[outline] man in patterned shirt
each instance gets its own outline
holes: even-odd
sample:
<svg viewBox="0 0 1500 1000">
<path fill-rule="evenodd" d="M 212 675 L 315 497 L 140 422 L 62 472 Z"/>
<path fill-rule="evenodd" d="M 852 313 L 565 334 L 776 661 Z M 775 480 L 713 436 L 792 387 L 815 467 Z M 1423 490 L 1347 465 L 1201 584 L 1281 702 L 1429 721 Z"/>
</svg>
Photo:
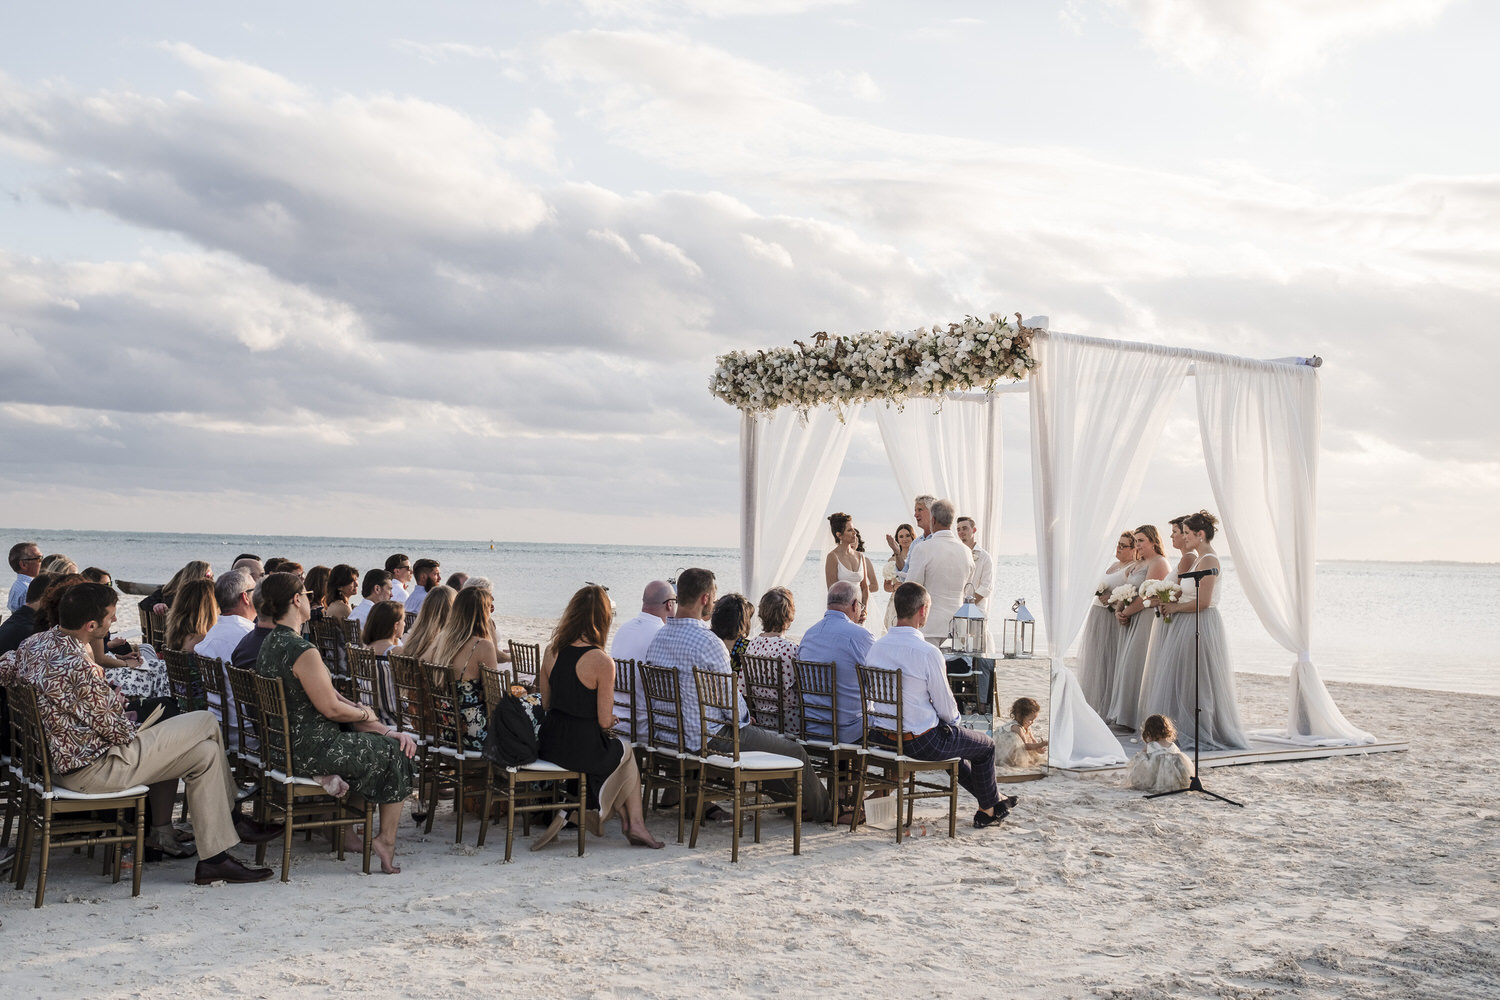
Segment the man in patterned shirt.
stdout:
<svg viewBox="0 0 1500 1000">
<path fill-rule="evenodd" d="M 714 574 L 707 569 L 685 569 L 676 580 L 677 604 L 675 616 L 668 619 L 652 640 L 644 661 L 678 670 L 685 743 L 696 752 L 701 738 L 699 705 L 694 667 L 730 674 L 732 668 L 727 647 L 707 626 L 717 595 Z M 830 820 L 828 791 L 819 779 L 803 746 L 780 735 L 751 725 L 748 709 L 741 695 L 737 719 L 720 714 L 716 721 L 739 727 L 741 752 L 764 751 L 802 760 L 803 818 L 819 821 Z M 779 799 L 791 799 L 796 792 L 786 782 L 766 782 L 767 791 Z M 711 748 L 719 752 L 729 752 L 728 744 Z"/>
<path fill-rule="evenodd" d="M 260 881 L 273 875 L 272 869 L 247 867 L 226 852 L 238 842 L 267 842 L 281 832 L 280 827 L 232 818 L 234 787 L 216 720 L 208 711 L 186 713 L 139 731 L 124 713 L 122 700 L 89 654 L 89 641 L 106 636 L 115 620 L 116 594 L 112 587 L 82 582 L 65 592 L 58 606 L 59 626 L 30 637 L 16 651 L 0 656 L 0 684 L 28 683 L 36 689 L 38 706 L 51 757 L 53 780 L 60 786 L 84 793 L 111 793 L 140 784 L 150 785 L 151 813 L 160 825 L 171 816 L 177 780 L 184 779 L 200 857 L 195 872 L 196 883 Z M 162 844 L 171 835 L 170 823 L 153 828 L 151 840 Z"/>
</svg>

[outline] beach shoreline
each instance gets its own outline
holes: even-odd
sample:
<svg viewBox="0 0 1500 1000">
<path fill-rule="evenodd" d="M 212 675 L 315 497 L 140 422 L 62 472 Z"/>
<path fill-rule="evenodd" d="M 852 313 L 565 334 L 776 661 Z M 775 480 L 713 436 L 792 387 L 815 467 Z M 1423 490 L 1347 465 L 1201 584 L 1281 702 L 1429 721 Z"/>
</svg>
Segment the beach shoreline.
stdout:
<svg viewBox="0 0 1500 1000">
<path fill-rule="evenodd" d="M 193 887 L 190 861 L 150 865 L 140 898 L 98 876 L 94 863 L 64 853 L 55 859 L 46 908 L 34 912 L 30 893 L 0 892 L 5 948 L 0 970 L 19 996 L 74 997 L 81 981 L 97 996 L 320 996 L 352 988 L 369 997 L 465 997 L 505 985 L 547 993 L 618 997 L 729 995 L 772 996 L 837 989 L 968 995 L 998 990 L 1025 996 L 1487 996 L 1500 971 L 1500 767 L 1487 758 L 1464 760 L 1475 735 L 1500 728 L 1500 698 L 1331 682 L 1333 694 L 1353 724 L 1410 743 L 1412 751 L 1215 769 L 1214 788 L 1247 804 L 1242 810 L 1194 796 L 1148 801 L 1105 775 L 1078 782 L 1057 776 L 1015 787 L 1022 801 L 1007 824 L 983 831 L 970 828 L 973 801 L 961 795 L 958 839 L 936 835 L 939 807 L 927 802 L 917 813 L 930 832 L 897 847 L 890 832 L 805 825 L 802 857 L 791 856 L 789 823 L 768 819 L 762 845 L 745 844 L 740 865 L 730 865 L 727 828 L 706 828 L 695 851 L 676 844 L 669 813 L 649 819 L 665 851 L 630 849 L 614 827 L 579 859 L 563 840 L 534 855 L 518 832 L 516 862 L 503 865 L 503 830 L 492 830 L 486 848 L 453 844 L 453 820 L 445 805 L 429 837 L 407 818 L 400 835 L 401 876 L 369 876 L 298 839 L 291 882 L 242 887 Z M 1284 714 L 1285 678 L 1240 674 L 1240 699 L 1247 720 Z"/>
</svg>

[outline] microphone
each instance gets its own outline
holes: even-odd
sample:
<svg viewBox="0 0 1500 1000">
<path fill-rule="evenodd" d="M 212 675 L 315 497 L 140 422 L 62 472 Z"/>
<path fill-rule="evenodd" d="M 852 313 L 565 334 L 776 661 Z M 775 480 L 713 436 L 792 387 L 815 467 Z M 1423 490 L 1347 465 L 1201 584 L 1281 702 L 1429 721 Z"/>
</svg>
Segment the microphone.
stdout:
<svg viewBox="0 0 1500 1000">
<path fill-rule="evenodd" d="M 1219 568 L 1215 567 L 1201 570 L 1185 572 L 1179 574 L 1179 579 L 1188 579 L 1197 580 L 1204 577 L 1215 576 L 1219 574 Z"/>
</svg>

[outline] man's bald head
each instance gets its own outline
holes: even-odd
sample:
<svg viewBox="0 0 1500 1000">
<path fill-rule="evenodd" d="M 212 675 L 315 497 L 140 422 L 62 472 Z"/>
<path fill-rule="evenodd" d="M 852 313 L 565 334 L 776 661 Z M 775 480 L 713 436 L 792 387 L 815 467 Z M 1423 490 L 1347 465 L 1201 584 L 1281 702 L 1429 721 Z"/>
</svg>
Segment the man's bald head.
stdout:
<svg viewBox="0 0 1500 1000">
<path fill-rule="evenodd" d="M 643 592 L 642 601 L 642 612 L 652 614 L 664 620 L 673 613 L 676 595 L 675 590 L 671 584 L 663 580 L 654 580 L 647 584 Z"/>
</svg>

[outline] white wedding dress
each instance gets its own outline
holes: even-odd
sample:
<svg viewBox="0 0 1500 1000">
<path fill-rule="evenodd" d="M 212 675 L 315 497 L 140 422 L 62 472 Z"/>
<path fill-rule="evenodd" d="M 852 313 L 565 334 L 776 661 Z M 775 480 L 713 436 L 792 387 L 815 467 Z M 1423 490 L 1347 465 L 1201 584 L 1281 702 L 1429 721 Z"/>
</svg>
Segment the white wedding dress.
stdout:
<svg viewBox="0 0 1500 1000">
<path fill-rule="evenodd" d="M 1154 630 L 1141 689 L 1139 719 L 1160 713 L 1173 720 L 1183 745 L 1193 746 L 1196 731 L 1202 749 L 1244 749 L 1249 747 L 1237 705 L 1234 677 L 1225 630 L 1218 609 L 1211 605 L 1197 614 L 1200 635 L 1199 710 L 1195 731 L 1194 616 L 1192 610 L 1174 613 L 1172 622 Z M 1192 592 L 1184 585 L 1184 600 L 1192 601 Z"/>
</svg>

